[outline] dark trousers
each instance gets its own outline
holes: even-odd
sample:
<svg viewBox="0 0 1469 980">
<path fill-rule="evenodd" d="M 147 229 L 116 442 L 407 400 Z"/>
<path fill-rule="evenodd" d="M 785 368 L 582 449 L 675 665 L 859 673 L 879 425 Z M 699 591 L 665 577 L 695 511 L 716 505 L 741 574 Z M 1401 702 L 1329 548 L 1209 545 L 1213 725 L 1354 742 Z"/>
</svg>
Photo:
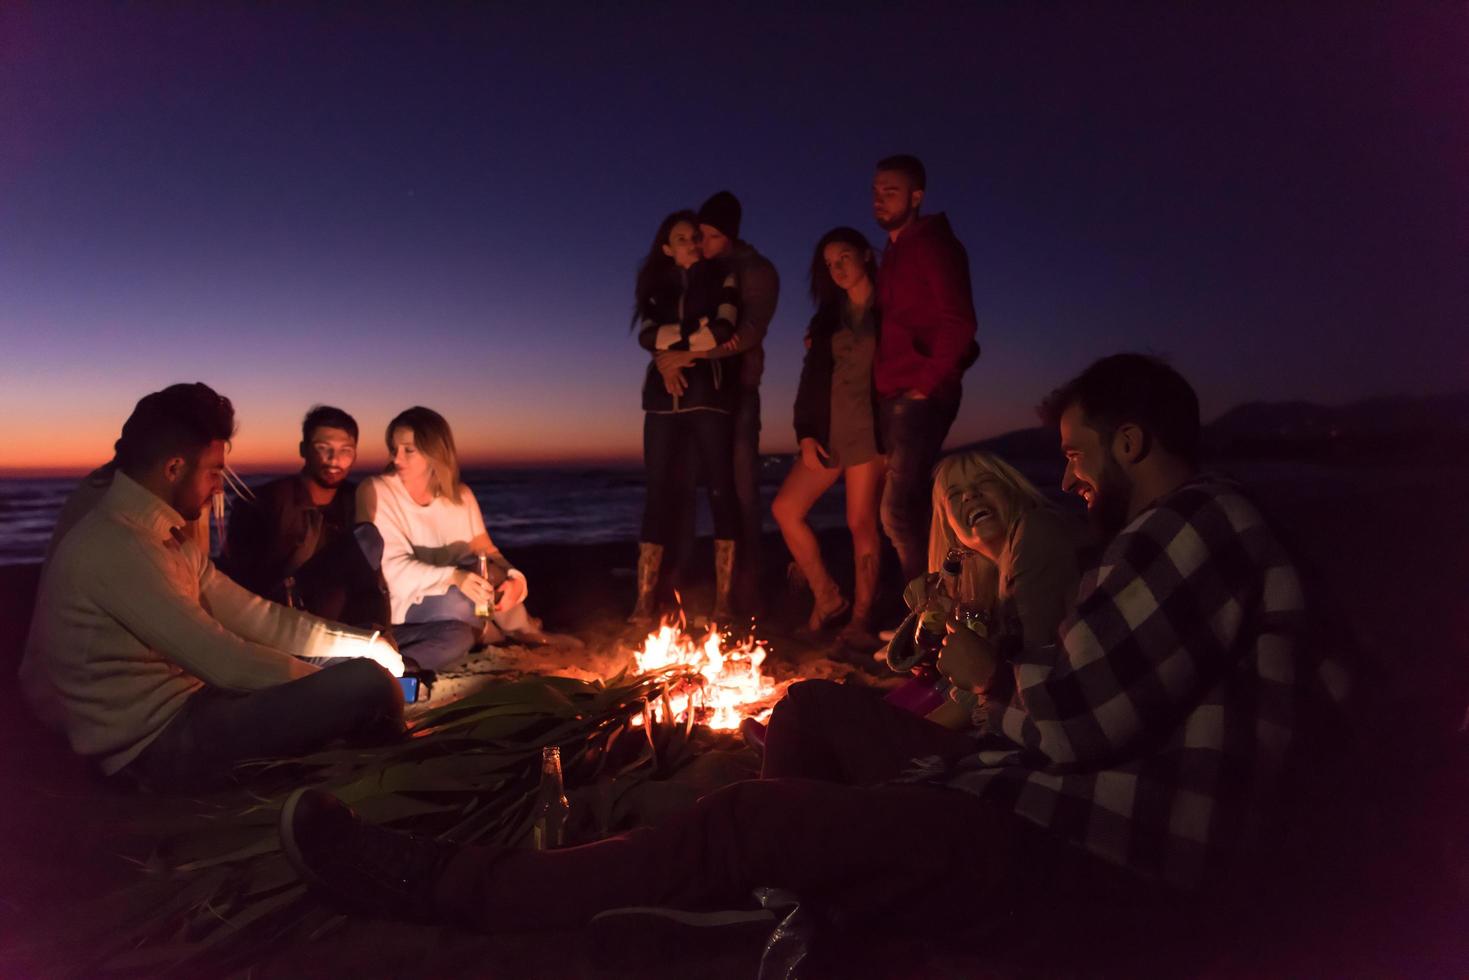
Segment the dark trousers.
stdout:
<svg viewBox="0 0 1469 980">
<path fill-rule="evenodd" d="M 738 533 L 740 517 L 734 479 L 731 443 L 734 423 L 730 414 L 711 409 L 672 413 L 645 413 L 644 454 L 646 477 L 646 498 L 640 540 L 667 546 L 676 544 L 685 498 L 691 498 L 692 476 L 701 470 L 706 476 L 715 537 L 721 539 L 734 539 Z"/>
<path fill-rule="evenodd" d="M 207 687 L 195 693 L 163 731 L 127 768 L 150 787 L 164 791 L 190 791 L 223 785 L 229 781 L 235 765 L 245 760 L 295 756 L 318 750 L 337 738 L 367 743 L 390 739 L 403 732 L 403 696 L 399 684 L 386 670 L 371 660 L 352 658 L 324 668 L 307 677 L 254 692 L 233 692 Z"/>
<path fill-rule="evenodd" d="M 479 636 L 479 627 L 457 619 L 447 619 L 417 623 L 398 624 L 392 627 L 392 636 L 397 643 L 401 654 L 425 670 L 441 671 L 457 664 L 466 658 Z"/>
<path fill-rule="evenodd" d="M 730 536 L 739 542 L 735 555 L 734 598 L 736 607 L 750 614 L 758 612 L 758 576 L 764 507 L 760 494 L 760 474 L 759 437 L 761 428 L 759 388 L 755 386 L 740 387 L 739 401 L 732 419 L 732 454 L 731 463 L 735 496 L 738 502 L 738 533 Z M 695 489 L 700 481 L 707 482 L 707 477 L 696 459 L 683 462 L 677 479 L 684 485 L 679 503 L 670 557 L 664 558 L 676 568 L 680 580 L 687 574 L 696 532 Z"/>
<path fill-rule="evenodd" d="M 881 518 L 884 530 L 897 552 L 906 582 L 927 573 L 927 547 L 931 518 L 932 471 L 958 409 L 959 399 L 914 399 L 900 397 L 884 399 L 879 403 L 879 422 L 888 468 L 881 506 Z"/>
<path fill-rule="evenodd" d="M 761 462 L 759 444 L 761 428 L 759 386 L 742 386 L 734 421 L 733 446 L 734 485 L 739 504 L 740 524 L 739 544 L 736 550 L 734 582 L 735 601 L 738 608 L 751 615 L 758 612 L 758 583 L 764 515 L 766 511 L 760 493 Z"/>
<path fill-rule="evenodd" d="M 434 598 L 441 600 L 442 615 L 414 617 L 412 613 L 425 603 L 416 604 L 410 611 L 410 623 L 391 625 L 390 631 L 402 655 L 426 670 L 442 670 L 464 659 L 478 638 L 480 624 L 473 614 L 473 602 L 452 586 L 447 596 Z M 384 624 L 390 617 L 387 595 L 382 589 L 380 572 L 384 546 L 380 532 L 371 523 L 363 523 L 354 530 L 354 541 L 360 557 L 372 571 L 375 589 L 380 591 L 384 609 L 382 614 Z"/>
<path fill-rule="evenodd" d="M 772 712 L 768 727 L 761 778 L 801 777 L 854 785 L 872 785 L 899 777 L 915 757 L 938 755 L 952 760 L 975 750 L 969 734 L 949 729 L 887 704 L 877 690 L 823 680 L 811 680 L 794 683 Z"/>
<path fill-rule="evenodd" d="M 904 911 L 994 907 L 1019 853 L 1020 819 L 967 793 L 923 786 L 855 787 L 804 779 L 759 779 L 733 784 L 701 798 L 694 807 L 660 825 L 557 852 L 465 848 L 447 866 L 435 896 L 439 912 L 473 929 L 500 931 L 580 926 L 601 910 L 648 905 L 693 908 L 747 906 L 752 888 L 770 886 L 792 890 L 837 920 L 885 917 Z"/>
<path fill-rule="evenodd" d="M 703 797 L 693 809 L 659 826 L 560 851 L 539 852 L 469 849 L 457 856 L 446 871 L 438 894 L 441 910 L 475 928 L 495 930 L 578 925 L 604 909 L 636 904 L 694 908 L 746 902 L 755 886 L 791 889 L 838 919 L 882 916 L 916 908 L 931 910 L 993 893 L 1009 878 L 1032 833 L 1015 816 L 967 793 L 922 785 L 854 785 L 890 779 L 915 755 L 962 752 L 971 745 L 965 736 L 888 707 L 871 691 L 813 680 L 793 686 L 770 721 L 765 775 L 779 776 L 737 783 Z"/>
<path fill-rule="evenodd" d="M 581 846 L 550 852 L 468 847 L 451 860 L 434 895 L 438 911 L 473 929 L 499 931 L 578 926 L 606 908 L 647 905 L 694 909 L 747 905 L 753 888 L 771 886 L 792 891 L 840 925 L 923 921 L 928 927 L 962 927 L 1054 906 L 1058 894 L 1134 898 L 1138 884 L 1129 876 L 1061 842 L 999 804 L 940 786 L 887 783 L 913 756 L 964 753 L 973 746 L 968 737 L 891 708 L 870 691 L 817 680 L 793 686 L 770 720 L 765 771 L 782 775 L 736 783 L 705 796 L 691 809 L 661 824 Z"/>
</svg>

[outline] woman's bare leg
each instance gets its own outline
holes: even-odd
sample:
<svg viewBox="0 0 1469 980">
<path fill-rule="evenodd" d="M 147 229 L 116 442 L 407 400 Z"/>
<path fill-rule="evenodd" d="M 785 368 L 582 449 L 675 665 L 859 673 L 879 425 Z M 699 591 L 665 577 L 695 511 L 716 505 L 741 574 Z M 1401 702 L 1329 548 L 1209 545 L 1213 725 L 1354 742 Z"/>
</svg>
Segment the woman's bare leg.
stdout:
<svg viewBox="0 0 1469 980">
<path fill-rule="evenodd" d="M 879 509 L 886 468 L 885 458 L 879 456 L 868 462 L 845 469 L 847 522 L 852 535 L 855 569 L 854 607 L 852 625 L 866 631 L 870 630 L 870 619 L 879 577 L 880 536 Z"/>
<path fill-rule="evenodd" d="M 834 468 L 811 469 L 798 460 L 791 469 L 772 503 L 772 514 L 778 525 L 789 550 L 811 586 L 815 599 L 811 622 L 813 628 L 819 627 L 824 614 L 840 608 L 844 601 L 837 586 L 828 573 L 821 558 L 819 544 L 805 518 L 817 499 L 835 484 L 842 471 Z"/>
</svg>

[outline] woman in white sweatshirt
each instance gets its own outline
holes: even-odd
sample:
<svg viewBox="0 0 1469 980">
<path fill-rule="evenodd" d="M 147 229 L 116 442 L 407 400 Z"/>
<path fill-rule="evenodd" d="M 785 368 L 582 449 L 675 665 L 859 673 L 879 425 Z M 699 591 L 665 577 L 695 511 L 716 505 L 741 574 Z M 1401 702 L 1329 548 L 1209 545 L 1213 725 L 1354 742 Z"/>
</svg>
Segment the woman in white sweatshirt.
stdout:
<svg viewBox="0 0 1469 980">
<path fill-rule="evenodd" d="M 501 633 L 518 642 L 540 643 L 549 640 L 524 606 L 528 590 L 525 576 L 508 562 L 488 536 L 478 502 L 467 485 L 462 482 L 452 433 L 446 420 L 431 409 L 415 406 L 397 415 L 387 426 L 386 440 L 391 460 L 385 473 L 362 482 L 357 491 L 357 520 L 372 522 L 383 539 L 381 570 L 388 587 L 393 624 L 459 620 L 480 628 L 483 642 L 497 641 Z M 486 556 L 488 577 L 477 572 L 481 555 Z M 489 610 L 489 616 L 476 616 L 476 607 Z"/>
</svg>

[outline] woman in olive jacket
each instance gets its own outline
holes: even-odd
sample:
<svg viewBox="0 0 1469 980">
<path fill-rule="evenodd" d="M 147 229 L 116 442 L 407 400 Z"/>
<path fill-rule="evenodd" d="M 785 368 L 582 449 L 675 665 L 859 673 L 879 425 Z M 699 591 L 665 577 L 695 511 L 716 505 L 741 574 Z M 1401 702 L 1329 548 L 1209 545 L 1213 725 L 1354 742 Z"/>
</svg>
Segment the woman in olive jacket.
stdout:
<svg viewBox="0 0 1469 980">
<path fill-rule="evenodd" d="M 815 249 L 810 273 L 811 293 L 818 308 L 808 331 L 808 345 L 795 404 L 794 420 L 800 453 L 771 507 L 787 545 L 813 593 L 814 601 L 807 628 L 814 633 L 836 624 L 850 609 L 851 617 L 841 636 L 851 646 L 874 649 L 880 644 L 871 633 L 871 615 L 879 568 L 879 510 L 885 466 L 875 414 L 876 402 L 872 381 L 872 362 L 877 343 L 879 319 L 875 304 L 876 264 L 872 247 L 860 232 L 842 226 L 823 235 Z M 854 604 L 848 601 L 825 567 L 816 538 L 805 519 L 812 505 L 842 477 L 846 480 L 847 522 L 853 538 L 855 565 Z"/>
</svg>

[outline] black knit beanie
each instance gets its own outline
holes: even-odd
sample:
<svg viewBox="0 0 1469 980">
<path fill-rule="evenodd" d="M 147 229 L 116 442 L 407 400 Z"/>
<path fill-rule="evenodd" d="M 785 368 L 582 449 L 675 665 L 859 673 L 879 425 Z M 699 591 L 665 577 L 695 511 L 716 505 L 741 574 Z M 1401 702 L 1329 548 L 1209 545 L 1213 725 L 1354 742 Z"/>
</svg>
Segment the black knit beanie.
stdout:
<svg viewBox="0 0 1469 980">
<path fill-rule="evenodd" d="M 708 198 L 698 210 L 698 223 L 713 226 L 732 239 L 738 239 L 742 212 L 739 200 L 730 191 L 720 191 Z"/>
</svg>

